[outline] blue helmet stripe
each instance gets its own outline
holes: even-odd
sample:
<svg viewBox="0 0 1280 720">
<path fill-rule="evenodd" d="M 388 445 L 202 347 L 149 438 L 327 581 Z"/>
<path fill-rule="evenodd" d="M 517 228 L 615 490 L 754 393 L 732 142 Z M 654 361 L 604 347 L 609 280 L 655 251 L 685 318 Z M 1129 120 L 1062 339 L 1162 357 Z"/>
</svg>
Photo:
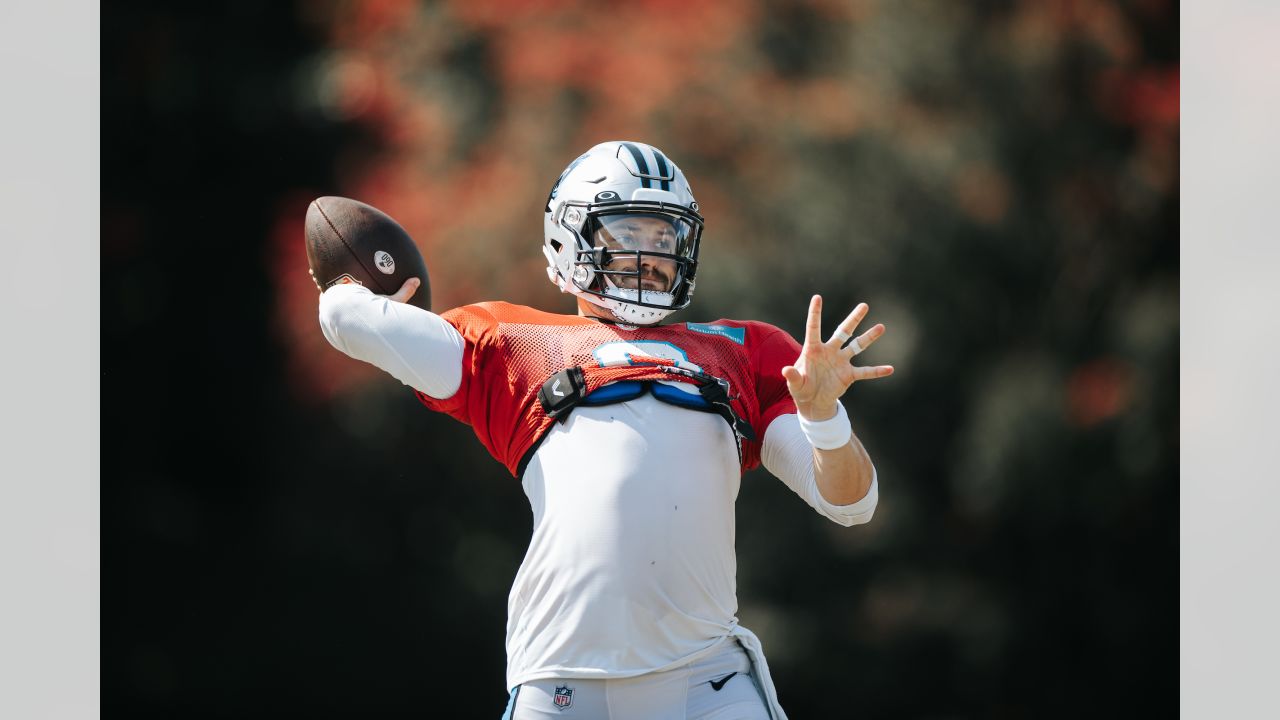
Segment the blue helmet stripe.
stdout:
<svg viewBox="0 0 1280 720">
<path fill-rule="evenodd" d="M 657 148 L 653 148 L 659 176 L 666 178 L 669 172 L 667 160 Z M 661 182 L 661 189 L 670 191 L 670 181 L 664 178 Z"/>
<path fill-rule="evenodd" d="M 638 171 L 641 176 L 648 176 L 649 172 L 648 165 L 640 149 L 631 143 L 623 143 L 636 162 Z M 644 188 L 651 188 L 649 177 L 642 177 L 642 184 Z"/>
</svg>

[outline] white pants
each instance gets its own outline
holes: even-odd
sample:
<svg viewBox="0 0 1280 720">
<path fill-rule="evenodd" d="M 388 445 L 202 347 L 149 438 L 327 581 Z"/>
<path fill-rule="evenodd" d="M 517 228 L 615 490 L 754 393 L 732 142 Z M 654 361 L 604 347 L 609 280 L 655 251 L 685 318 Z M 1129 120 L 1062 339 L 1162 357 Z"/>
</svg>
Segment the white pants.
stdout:
<svg viewBox="0 0 1280 720">
<path fill-rule="evenodd" d="M 504 720 L 545 720 L 553 718 L 576 718 L 582 720 L 770 720 L 768 706 L 757 684 L 749 657 L 737 640 L 728 639 L 719 650 L 686 666 L 667 671 L 620 679 L 551 679 L 531 681 L 514 688 Z"/>
</svg>

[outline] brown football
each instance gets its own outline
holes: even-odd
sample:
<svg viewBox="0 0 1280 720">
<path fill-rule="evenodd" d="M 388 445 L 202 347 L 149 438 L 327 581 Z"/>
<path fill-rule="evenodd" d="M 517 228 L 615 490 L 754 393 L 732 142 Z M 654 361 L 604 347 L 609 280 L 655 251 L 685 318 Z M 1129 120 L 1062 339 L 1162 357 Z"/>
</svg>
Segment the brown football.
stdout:
<svg viewBox="0 0 1280 720">
<path fill-rule="evenodd" d="M 424 260 L 415 242 L 403 228 L 387 214 L 367 204 L 346 197 L 326 196 L 315 199 L 308 207 L 305 225 L 305 241 L 308 262 L 312 276 L 321 291 L 347 278 L 370 289 L 376 294 L 393 295 L 409 277 L 418 277 L 422 283 L 408 302 L 429 311 L 431 306 L 429 281 Z"/>
</svg>

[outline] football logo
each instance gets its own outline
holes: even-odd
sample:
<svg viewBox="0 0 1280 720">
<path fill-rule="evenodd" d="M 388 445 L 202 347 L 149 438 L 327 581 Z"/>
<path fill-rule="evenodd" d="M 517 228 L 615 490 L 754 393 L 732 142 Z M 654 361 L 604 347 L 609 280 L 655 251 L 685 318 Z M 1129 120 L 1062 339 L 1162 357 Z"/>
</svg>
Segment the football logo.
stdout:
<svg viewBox="0 0 1280 720">
<path fill-rule="evenodd" d="M 557 686 L 554 691 L 553 700 L 554 704 L 562 710 L 571 706 L 574 689 L 567 686 Z"/>
<path fill-rule="evenodd" d="M 387 252 L 379 250 L 374 254 L 375 265 L 382 273 L 390 275 L 394 273 L 395 269 L 395 262 L 392 256 Z"/>
<path fill-rule="evenodd" d="M 325 284 L 324 289 L 340 284 L 352 284 L 363 285 L 363 283 L 349 274 L 343 272 L 343 274 Z"/>
</svg>

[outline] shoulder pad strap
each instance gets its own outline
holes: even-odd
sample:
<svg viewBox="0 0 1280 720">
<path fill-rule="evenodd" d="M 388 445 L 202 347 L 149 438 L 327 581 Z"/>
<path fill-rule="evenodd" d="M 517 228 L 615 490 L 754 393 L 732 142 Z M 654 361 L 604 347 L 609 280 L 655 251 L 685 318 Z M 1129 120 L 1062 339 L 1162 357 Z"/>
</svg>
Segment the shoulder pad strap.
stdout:
<svg viewBox="0 0 1280 720">
<path fill-rule="evenodd" d="M 575 366 L 554 374 L 544 382 L 538 393 L 538 399 L 547 415 L 562 422 L 566 420 L 570 411 L 582 398 L 582 392 L 586 385 L 585 377 L 582 368 Z"/>
</svg>

